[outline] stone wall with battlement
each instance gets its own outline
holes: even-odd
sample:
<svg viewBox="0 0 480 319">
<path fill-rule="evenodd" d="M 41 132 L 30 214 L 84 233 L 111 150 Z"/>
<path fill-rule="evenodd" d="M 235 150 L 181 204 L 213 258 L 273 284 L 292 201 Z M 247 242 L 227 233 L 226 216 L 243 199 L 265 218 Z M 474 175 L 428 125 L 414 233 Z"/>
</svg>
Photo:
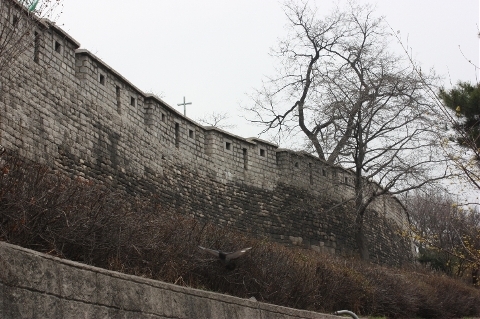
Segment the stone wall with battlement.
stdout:
<svg viewBox="0 0 480 319">
<path fill-rule="evenodd" d="M 87 50 L 81 49 L 76 41 L 54 24 L 44 21 L 38 24 L 31 46 L 12 67 L 12 72 L 0 75 L 0 144 L 27 158 L 53 166 L 72 175 L 99 180 L 134 193 L 152 192 L 161 197 L 166 211 L 182 213 L 260 236 L 265 236 L 286 244 L 302 245 L 316 250 L 348 255 L 354 251 L 353 228 L 354 215 L 347 205 L 337 205 L 344 199 L 352 197 L 354 178 L 351 172 L 340 167 L 330 165 L 307 153 L 281 149 L 269 142 L 256 138 L 243 138 L 214 127 L 205 127 L 186 117 L 157 97 L 143 92 L 103 61 Z M 398 200 L 390 196 L 384 196 L 373 204 L 368 216 L 367 233 L 372 256 L 382 262 L 397 264 L 411 258 L 411 246 L 397 234 L 408 225 L 407 215 Z"/>
</svg>

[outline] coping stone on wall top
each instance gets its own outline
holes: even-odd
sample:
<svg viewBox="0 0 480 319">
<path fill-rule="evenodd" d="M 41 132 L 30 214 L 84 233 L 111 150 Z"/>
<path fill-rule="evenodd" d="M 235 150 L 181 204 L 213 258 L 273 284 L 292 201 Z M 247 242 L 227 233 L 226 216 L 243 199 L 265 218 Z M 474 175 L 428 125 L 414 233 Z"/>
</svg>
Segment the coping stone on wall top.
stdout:
<svg viewBox="0 0 480 319">
<path fill-rule="evenodd" d="M 110 72 L 127 84 L 140 94 L 144 97 L 145 95 L 142 90 L 141 90 L 130 82 L 113 68 L 106 63 L 98 57 L 86 49 L 76 49 L 75 51 L 75 55 L 86 55 L 93 59 L 94 60 L 99 63 Z"/>
<path fill-rule="evenodd" d="M 54 30 L 64 38 L 68 40 L 72 43 L 74 44 L 76 50 L 77 49 L 80 47 L 80 43 L 77 41 L 61 28 L 54 22 L 48 19 L 44 18 L 38 20 L 42 23 L 48 27 L 50 27 Z"/>
</svg>

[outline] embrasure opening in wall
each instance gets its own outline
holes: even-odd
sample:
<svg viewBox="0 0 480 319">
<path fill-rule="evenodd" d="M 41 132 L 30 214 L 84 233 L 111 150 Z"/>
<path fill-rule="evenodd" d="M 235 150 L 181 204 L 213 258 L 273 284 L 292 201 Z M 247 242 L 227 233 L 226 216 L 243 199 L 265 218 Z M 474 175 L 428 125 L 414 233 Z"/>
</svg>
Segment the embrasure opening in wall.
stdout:
<svg viewBox="0 0 480 319">
<path fill-rule="evenodd" d="M 243 148 L 243 155 L 244 169 L 247 170 L 248 168 L 248 152 L 246 148 Z"/>
<path fill-rule="evenodd" d="M 227 150 L 231 150 L 231 143 L 229 142 L 225 142 L 225 149 Z"/>
<path fill-rule="evenodd" d="M 265 157 L 266 154 L 265 149 L 260 148 L 259 153 L 260 156 Z"/>
<path fill-rule="evenodd" d="M 131 107 L 132 106 L 136 106 L 136 99 L 133 97 L 131 97 L 130 102 Z"/>
<path fill-rule="evenodd" d="M 179 145 L 179 131 L 180 125 L 177 123 L 175 123 L 175 145 L 178 149 Z"/>
<path fill-rule="evenodd" d="M 57 41 L 55 41 L 54 46 L 54 48 L 55 52 L 60 53 L 61 53 L 61 44 Z"/>
<path fill-rule="evenodd" d="M 39 59 L 40 41 L 40 35 L 38 32 L 34 32 L 34 54 L 33 59 L 35 63 L 39 63 Z"/>
<path fill-rule="evenodd" d="M 120 86 L 116 86 L 116 100 L 117 110 L 118 114 L 121 114 L 121 90 Z"/>
<path fill-rule="evenodd" d="M 19 19 L 17 15 L 13 15 L 12 18 L 12 23 L 13 27 L 17 27 L 18 23 L 19 23 Z"/>
<path fill-rule="evenodd" d="M 194 138 L 194 131 L 193 130 L 189 129 L 189 138 Z"/>
<path fill-rule="evenodd" d="M 105 85 L 105 76 L 103 74 L 99 74 L 99 80 L 100 84 Z"/>
<path fill-rule="evenodd" d="M 308 164 L 309 168 L 309 175 L 310 185 L 314 184 L 313 183 L 313 176 L 312 163 L 310 163 Z"/>
</svg>

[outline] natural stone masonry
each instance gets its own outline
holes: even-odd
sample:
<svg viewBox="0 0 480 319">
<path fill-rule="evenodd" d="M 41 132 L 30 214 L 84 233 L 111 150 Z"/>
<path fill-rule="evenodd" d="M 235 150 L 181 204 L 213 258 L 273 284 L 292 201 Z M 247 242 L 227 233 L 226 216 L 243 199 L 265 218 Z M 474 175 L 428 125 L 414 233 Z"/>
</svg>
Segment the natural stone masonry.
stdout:
<svg viewBox="0 0 480 319">
<path fill-rule="evenodd" d="M 0 318 L 26 318 L 30 319 L 41 318 L 185 318 L 197 319 L 206 318 L 212 319 L 231 318 L 241 319 L 262 318 L 266 319 L 271 318 L 291 319 L 296 318 L 328 319 L 340 318 L 335 316 L 277 306 L 201 290 L 182 287 L 166 283 L 106 270 L 54 257 L 5 243 L 0 241 L 0 305 Z"/>
<path fill-rule="evenodd" d="M 287 245 L 299 245 L 316 250 L 340 254 L 351 254 L 355 251 L 353 222 L 354 214 L 347 206 L 336 204 L 353 195 L 353 173 L 340 167 L 331 166 L 309 154 L 279 148 L 274 144 L 255 138 L 243 138 L 213 127 L 205 127 L 184 116 L 157 97 L 144 93 L 89 51 L 79 48 L 79 44 L 56 25 L 44 21 L 35 29 L 41 40 L 37 47 L 38 53 L 34 53 L 33 37 L 31 46 L 7 74 L 0 74 L 0 144 L 29 159 L 46 164 L 75 176 L 96 179 L 132 193 L 153 194 L 160 197 L 165 211 L 172 213 L 181 213 L 260 236 L 265 236 Z M 411 259 L 411 245 L 398 234 L 409 225 L 406 212 L 398 200 L 390 196 L 383 196 L 374 202 L 367 214 L 366 229 L 372 259 L 383 263 L 398 264 Z M 1 23 L 8 24 L 2 17 Z"/>
</svg>

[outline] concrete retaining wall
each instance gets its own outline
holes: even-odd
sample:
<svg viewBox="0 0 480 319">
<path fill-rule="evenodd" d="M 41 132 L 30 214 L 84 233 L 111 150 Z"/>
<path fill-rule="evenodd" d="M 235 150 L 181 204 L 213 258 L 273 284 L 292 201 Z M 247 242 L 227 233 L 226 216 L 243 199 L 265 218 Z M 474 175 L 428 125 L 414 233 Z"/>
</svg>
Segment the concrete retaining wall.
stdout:
<svg viewBox="0 0 480 319">
<path fill-rule="evenodd" d="M 334 319 L 338 316 L 328 315 L 271 305 L 221 294 L 177 286 L 162 282 L 105 270 L 66 260 L 61 259 L 5 243 L 0 241 L 0 318 L 206 318 L 218 319 L 223 318 L 265 318 L 279 318 L 284 319 L 301 318 Z"/>
</svg>

